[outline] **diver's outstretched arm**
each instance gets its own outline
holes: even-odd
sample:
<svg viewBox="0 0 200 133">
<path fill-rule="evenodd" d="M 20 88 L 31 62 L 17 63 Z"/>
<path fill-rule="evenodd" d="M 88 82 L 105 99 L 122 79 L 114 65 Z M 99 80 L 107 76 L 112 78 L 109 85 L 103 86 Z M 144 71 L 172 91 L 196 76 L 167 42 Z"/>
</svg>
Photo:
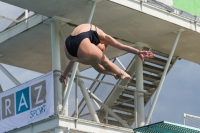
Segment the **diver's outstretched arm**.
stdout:
<svg viewBox="0 0 200 133">
<path fill-rule="evenodd" d="M 63 73 L 60 77 L 59 79 L 61 83 L 64 83 L 67 87 L 67 81 L 66 83 L 67 76 L 73 67 L 75 62 L 73 61 L 69 61 L 69 62 L 65 69 Z"/>
<path fill-rule="evenodd" d="M 127 51 L 127 52 L 135 54 L 139 56 L 142 60 L 144 63 L 144 58 L 153 58 L 155 57 L 153 53 L 150 51 L 141 51 L 137 49 L 127 45 L 125 45 L 119 42 L 111 36 L 105 33 L 100 29 L 98 27 L 98 33 L 101 43 L 112 46 L 121 50 Z"/>
</svg>

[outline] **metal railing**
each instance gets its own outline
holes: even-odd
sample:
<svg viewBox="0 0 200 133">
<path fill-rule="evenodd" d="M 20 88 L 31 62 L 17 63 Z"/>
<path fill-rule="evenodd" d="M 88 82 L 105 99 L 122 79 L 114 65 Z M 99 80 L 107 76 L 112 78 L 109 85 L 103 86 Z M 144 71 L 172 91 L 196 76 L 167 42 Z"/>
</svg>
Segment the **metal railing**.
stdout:
<svg viewBox="0 0 200 133">
<path fill-rule="evenodd" d="M 196 16 L 181 10 L 170 6 L 164 4 L 155 0 L 147 0 L 147 4 L 148 3 L 159 8 L 166 10 L 166 11 L 175 13 L 181 16 L 192 20 L 198 22 L 200 22 L 200 16 Z"/>
<path fill-rule="evenodd" d="M 29 17 L 24 19 L 12 24 L 5 29 L 1 31 L 0 30 L 0 34 L 5 31 L 12 28 L 13 27 L 19 24 L 27 21 L 37 15 L 39 14 L 34 14 L 30 16 Z M 24 15 L 24 17 L 25 17 L 25 16 Z"/>
<path fill-rule="evenodd" d="M 193 127 L 198 128 L 200 128 L 200 117 L 188 114 L 184 114 L 184 125 Z"/>
</svg>

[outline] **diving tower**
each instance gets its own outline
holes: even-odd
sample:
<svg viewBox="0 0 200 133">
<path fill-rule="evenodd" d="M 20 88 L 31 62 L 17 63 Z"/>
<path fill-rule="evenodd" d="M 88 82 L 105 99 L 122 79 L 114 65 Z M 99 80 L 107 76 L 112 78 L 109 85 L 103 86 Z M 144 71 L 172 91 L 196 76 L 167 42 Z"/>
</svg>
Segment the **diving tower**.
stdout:
<svg viewBox="0 0 200 133">
<path fill-rule="evenodd" d="M 166 76 L 177 60 L 182 58 L 199 64 L 200 32 L 200 23 L 199 18 L 183 16 L 178 9 L 165 6 L 159 6 L 149 0 L 90 0 L 71 0 L 49 1 L 45 0 L 41 1 L 29 1 L 21 0 L 9 1 L 1 0 L 1 1 L 35 12 L 34 15 L 8 28 L 0 33 L 0 62 L 11 65 L 43 73 L 49 73 L 41 77 L 41 79 L 51 75 L 52 88 L 51 92 L 53 107 L 52 112 L 43 119 L 31 122 L 22 126 L 7 131 L 11 133 L 45 133 L 84 132 L 88 133 L 92 132 L 96 133 L 105 132 L 118 132 L 129 133 L 133 132 L 133 127 L 137 128 L 151 124 L 150 121 L 161 88 Z M 105 52 L 109 59 L 130 74 L 133 78 L 129 80 L 116 80 L 110 76 L 99 73 L 92 78 L 81 76 L 81 72 L 89 70 L 90 66 L 80 64 L 76 63 L 70 75 L 67 88 L 61 85 L 58 80 L 68 61 L 64 55 L 64 43 L 65 39 L 77 25 L 84 23 L 92 23 L 124 44 L 140 49 L 151 50 L 157 56 L 153 59 L 146 59 L 143 65 L 140 58 L 131 54 L 109 47 Z M 147 117 L 144 114 L 145 106 L 153 95 L 155 95 L 152 105 Z M 25 85 L 19 83 L 10 75 L 11 80 L 16 82 L 17 87 L 13 88 L 12 91 Z M 35 83 L 37 79 L 30 81 L 30 90 L 32 90 L 32 82 Z M 5 73 L 10 74 L 4 68 L 0 67 Z M 5 116 L 1 116 L 1 120 L 6 119 Z M 6 96 L 10 92 L 4 92 Z"/>
</svg>

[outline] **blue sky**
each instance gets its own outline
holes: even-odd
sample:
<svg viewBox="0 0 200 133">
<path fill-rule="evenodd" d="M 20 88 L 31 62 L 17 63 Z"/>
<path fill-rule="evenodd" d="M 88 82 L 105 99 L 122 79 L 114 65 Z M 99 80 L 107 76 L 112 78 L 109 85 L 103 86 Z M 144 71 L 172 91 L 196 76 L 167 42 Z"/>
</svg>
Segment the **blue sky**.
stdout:
<svg viewBox="0 0 200 133">
<path fill-rule="evenodd" d="M 199 97 L 200 91 L 200 67 L 199 65 L 182 59 L 183 60 L 178 60 L 171 70 L 168 74 L 163 85 L 155 110 L 154 110 L 152 122 L 156 122 L 165 120 L 166 121 L 183 124 L 183 113 L 187 113 L 193 115 L 200 116 L 200 109 L 199 105 L 200 101 L 200 95 Z M 11 73 L 22 83 L 42 75 L 42 73 L 35 72 L 3 64 L 4 67 Z M 16 16 L 20 14 L 25 10 L 23 9 L 17 8 L 4 3 L 0 2 L 0 15 L 2 16 L 6 16 L 15 19 Z M 4 74 L 0 69 L 0 83 L 4 91 L 15 86 Z M 10 21 L 0 18 L 0 31 L 2 30 L 11 23 Z M 87 75 L 82 75 L 85 76 Z"/>
<path fill-rule="evenodd" d="M 200 65 L 181 59 L 183 60 L 178 60 L 168 74 L 163 85 L 157 104 L 155 110 L 153 114 L 153 122 L 156 122 L 164 120 L 166 121 L 178 123 L 182 124 L 183 122 L 183 113 L 185 113 L 193 115 L 200 116 L 200 106 L 199 108 L 200 98 L 199 96 L 200 92 L 200 81 L 199 83 L 200 75 Z"/>
</svg>

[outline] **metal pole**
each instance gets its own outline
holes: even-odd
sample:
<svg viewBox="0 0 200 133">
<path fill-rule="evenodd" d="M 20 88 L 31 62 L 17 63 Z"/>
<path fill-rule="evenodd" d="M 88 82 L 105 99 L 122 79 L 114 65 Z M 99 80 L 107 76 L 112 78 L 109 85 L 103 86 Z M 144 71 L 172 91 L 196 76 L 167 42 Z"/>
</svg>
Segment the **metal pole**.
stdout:
<svg viewBox="0 0 200 133">
<path fill-rule="evenodd" d="M 93 100 L 98 109 L 100 109 L 100 107 L 98 103 L 94 100 Z"/>
<path fill-rule="evenodd" d="M 121 65 L 124 70 L 126 70 L 126 69 L 119 59 L 116 57 L 116 59 L 120 65 Z"/>
<path fill-rule="evenodd" d="M 27 17 L 28 19 L 28 10 L 25 10 L 25 14 L 26 24 L 28 22 Z"/>
<path fill-rule="evenodd" d="M 52 70 L 61 70 L 60 55 L 60 45 L 59 36 L 58 21 L 54 20 L 52 20 L 51 25 L 51 39 L 52 55 Z M 62 86 L 59 82 L 60 73 L 58 72 L 54 72 L 54 83 L 55 97 L 55 101 L 56 113 L 58 114 L 61 109 L 62 105 Z"/>
<path fill-rule="evenodd" d="M 112 116 L 121 124 L 125 127 L 128 128 L 130 128 L 130 126 L 126 123 L 116 114 L 112 111 L 109 107 L 102 103 L 102 101 L 95 96 L 89 89 L 88 92 L 92 98 L 100 104 L 102 108 L 104 108 L 106 111 L 107 112 Z"/>
<path fill-rule="evenodd" d="M 75 91 L 75 107 L 76 117 L 77 119 L 75 121 L 75 128 L 77 128 L 78 118 L 78 77 L 76 77 Z"/>
<path fill-rule="evenodd" d="M 0 93 L 4 91 L 3 90 L 0 84 Z"/>
<path fill-rule="evenodd" d="M 3 67 L 4 66 L 0 64 L 0 69 L 12 82 L 16 84 L 14 85 L 20 85 L 21 83 L 8 71 L 7 70 L 7 69 Z"/>
<path fill-rule="evenodd" d="M 59 34 L 58 21 L 56 20 L 52 20 L 51 25 L 51 37 L 52 53 L 52 69 L 55 70 L 59 70 L 61 69 L 60 54 L 60 47 Z"/>
<path fill-rule="evenodd" d="M 78 78 L 78 84 L 82 92 L 82 93 L 87 105 L 91 116 L 94 121 L 100 123 L 100 122 L 96 113 L 91 102 L 89 95 L 87 91 L 87 88 L 86 88 L 84 83 L 82 79 L 80 78 Z M 80 75 L 79 70 L 77 70 L 77 75 Z"/>
<path fill-rule="evenodd" d="M 59 28 L 59 30 L 61 41 L 64 45 L 65 43 L 66 35 L 63 30 L 60 22 L 58 26 Z M 66 101 L 65 105 L 63 104 L 64 107 L 62 113 L 63 114 L 66 116 L 68 116 L 68 104 Z M 68 89 L 68 87 L 65 87 L 64 92 L 63 98 L 64 97 L 65 99 L 65 97 L 67 93 L 66 93 Z M 67 85 L 72 84 L 70 83 L 74 81 L 72 80 L 71 79 L 69 83 L 69 80 L 67 80 Z M 70 93 L 69 91 L 68 93 Z M 70 89 L 71 91 L 71 88 Z"/>
<path fill-rule="evenodd" d="M 76 110 L 76 118 L 78 118 L 78 77 L 76 77 L 76 83 L 75 96 L 76 100 L 75 104 Z"/>
<path fill-rule="evenodd" d="M 88 21 L 88 23 L 91 23 L 94 12 L 96 5 L 96 1 L 93 1 L 92 5 L 89 16 Z"/>
<path fill-rule="evenodd" d="M 59 31 L 60 35 L 59 33 L 61 40 L 61 41 L 64 45 L 65 41 L 66 38 L 64 37 L 66 36 L 62 28 L 60 22 L 58 25 Z M 63 110 L 61 114 L 65 114 L 63 115 L 68 116 L 68 103 L 66 102 L 64 106 L 64 104 L 62 105 L 66 108 L 61 109 Z M 63 98 L 64 97 L 65 98 L 66 93 L 68 89 L 68 87 L 65 87 L 64 92 Z M 70 84 L 72 82 L 73 84 L 73 80 L 70 80 Z M 68 84 L 69 84 L 68 80 L 67 83 Z M 70 93 L 69 91 L 68 93 Z M 71 88 L 70 89 L 71 91 Z"/>
<path fill-rule="evenodd" d="M 152 117 L 152 114 L 154 110 L 158 97 L 162 88 L 162 86 L 164 82 L 166 75 L 167 72 L 171 61 L 173 55 L 175 50 L 178 43 L 179 37 L 180 39 L 181 32 L 185 31 L 183 29 L 179 29 L 178 32 L 178 33 L 173 46 L 171 51 L 166 65 L 162 76 L 158 87 L 153 101 L 152 105 L 150 110 L 146 121 L 146 125 L 148 125 L 151 117 Z"/>
<path fill-rule="evenodd" d="M 106 124 L 108 124 L 108 111 L 106 111 Z"/>
<path fill-rule="evenodd" d="M 135 113 L 136 113 L 135 115 L 137 119 L 137 121 L 136 125 L 140 127 L 144 125 L 145 125 L 144 107 L 144 95 L 143 93 L 135 92 L 134 95 L 135 93 L 135 98 L 133 98 L 137 100 L 133 102 L 135 103 L 134 104 L 136 105 Z M 135 62 L 136 68 L 136 90 L 144 91 L 143 82 L 143 66 L 142 61 L 139 56 L 136 56 L 136 64 Z"/>
<path fill-rule="evenodd" d="M 185 121 L 186 117 L 186 114 L 183 114 L 183 124 L 186 125 L 186 119 Z"/>
<path fill-rule="evenodd" d="M 63 114 L 66 107 L 68 101 L 69 95 L 70 94 L 74 79 L 78 66 L 78 63 L 75 63 L 75 64 L 72 71 L 71 77 L 69 83 L 70 84 L 66 87 L 65 91 L 66 89 L 65 98 L 64 96 L 63 106 L 61 112 L 61 114 Z"/>
<path fill-rule="evenodd" d="M 62 43 L 64 44 L 66 39 L 66 36 L 62 28 L 60 22 L 58 26 L 59 27 L 59 31 L 61 39 L 62 39 Z"/>
<path fill-rule="evenodd" d="M 15 22 L 13 23 L 18 23 L 20 21 L 16 20 L 13 19 L 9 18 L 8 18 L 4 16 L 0 16 L 0 18 L 2 18 Z"/>
<path fill-rule="evenodd" d="M 135 90 L 134 95 L 134 108 L 135 122 L 135 128 L 139 127 L 138 126 L 138 122 L 137 113 L 137 92 Z"/>
</svg>

